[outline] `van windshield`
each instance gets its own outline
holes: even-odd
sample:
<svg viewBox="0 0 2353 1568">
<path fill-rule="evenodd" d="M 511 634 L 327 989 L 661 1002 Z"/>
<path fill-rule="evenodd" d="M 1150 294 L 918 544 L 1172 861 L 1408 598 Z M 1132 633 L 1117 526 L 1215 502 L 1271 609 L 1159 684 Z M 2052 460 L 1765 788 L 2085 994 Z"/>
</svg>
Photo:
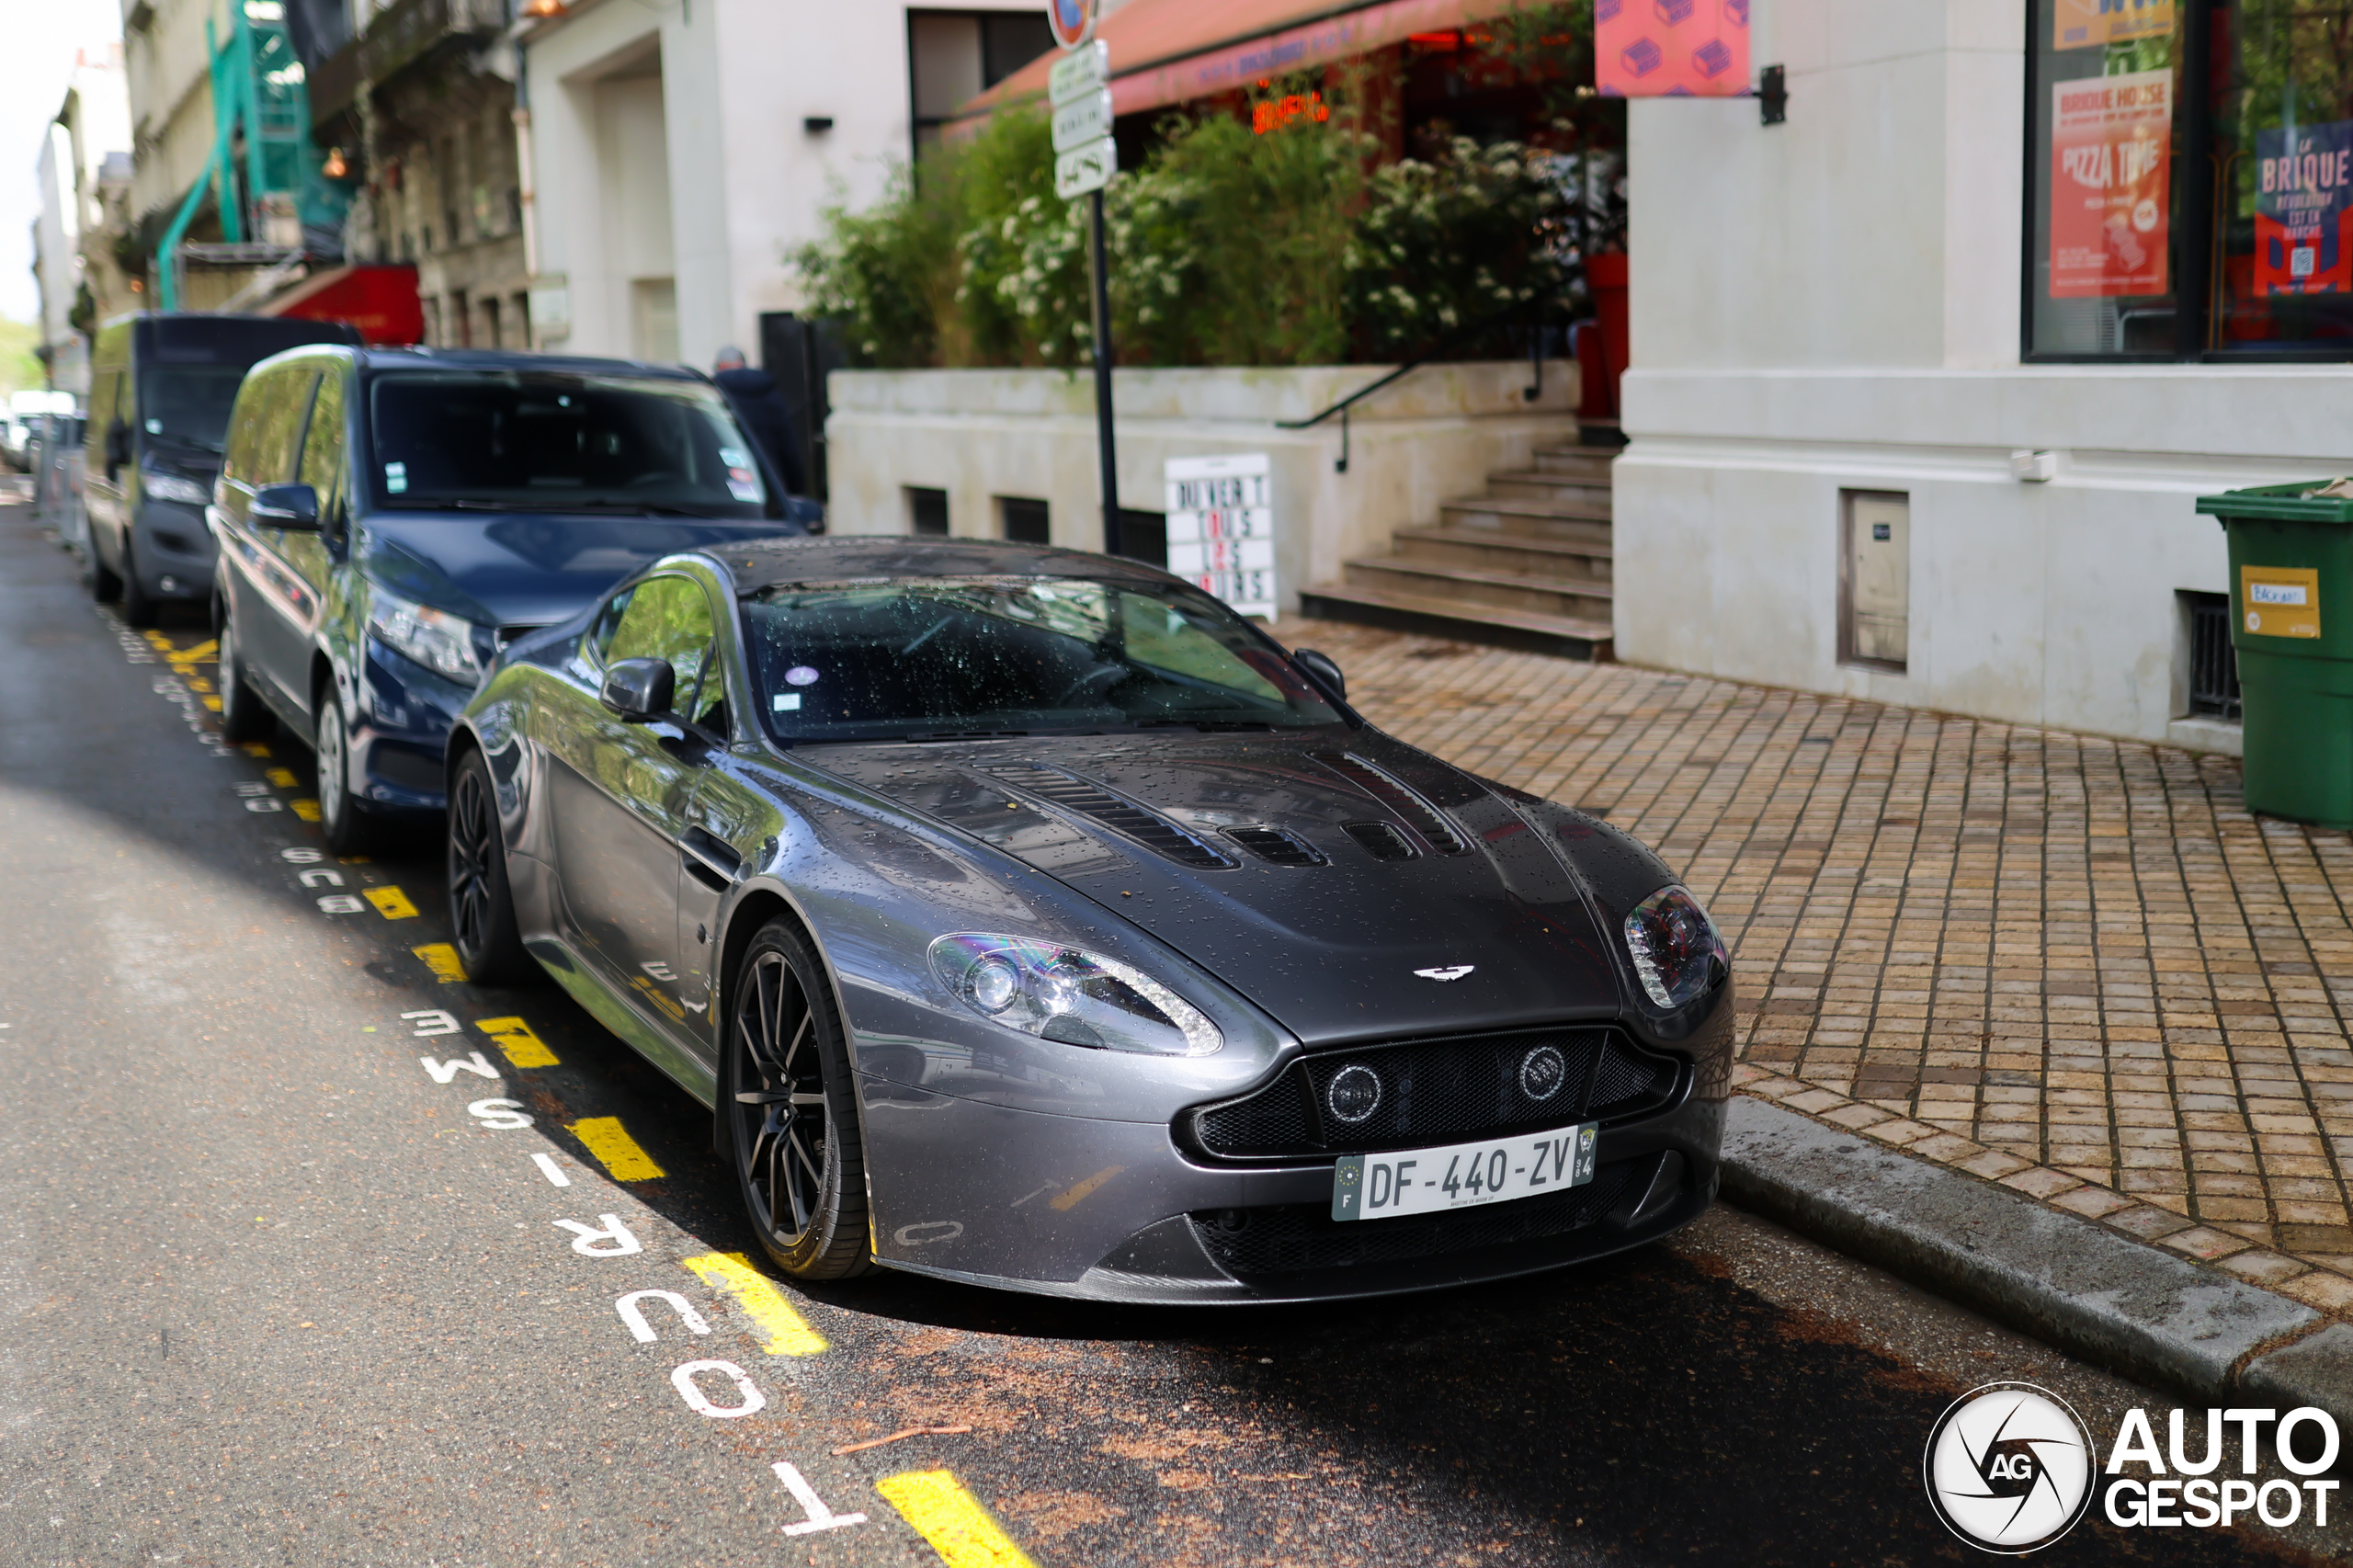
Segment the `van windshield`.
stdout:
<svg viewBox="0 0 2353 1568">
<path fill-rule="evenodd" d="M 387 506 L 425 509 L 576 510 L 747 518 L 769 516 L 767 492 L 745 436 L 715 390 L 699 382 L 535 372 L 398 372 L 375 379 L 369 397 L 377 491 Z"/>
<path fill-rule="evenodd" d="M 143 436 L 218 455 L 222 450 L 231 412 L 246 370 L 240 364 L 153 367 L 142 372 L 139 395 L 139 416 Z"/>
</svg>

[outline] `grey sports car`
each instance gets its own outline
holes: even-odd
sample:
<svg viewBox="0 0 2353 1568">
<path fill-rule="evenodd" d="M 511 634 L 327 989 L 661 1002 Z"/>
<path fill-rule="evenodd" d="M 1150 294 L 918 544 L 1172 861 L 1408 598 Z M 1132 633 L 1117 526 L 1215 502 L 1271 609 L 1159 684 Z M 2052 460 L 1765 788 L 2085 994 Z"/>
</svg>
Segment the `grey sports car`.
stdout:
<svg viewBox="0 0 2353 1568">
<path fill-rule="evenodd" d="M 1727 952 L 1704 911 L 1649 850 L 1598 818 L 1466 774 L 1377 731 L 1348 708 L 1337 665 L 1309 649 L 1291 653 L 1210 597 L 1148 565 L 1067 551 L 969 540 L 793 539 L 674 555 L 634 575 L 585 617 L 512 643 L 459 722 L 449 751 L 450 899 L 460 953 L 475 979 L 520 980 L 539 967 L 715 1113 L 714 1137 L 773 1261 L 812 1280 L 885 1267 L 1035 1292 L 1133 1301 L 1237 1302 L 1375 1294 L 1526 1274 L 1638 1245 L 1697 1217 L 1714 1196 L 1734 1007 Z"/>
</svg>

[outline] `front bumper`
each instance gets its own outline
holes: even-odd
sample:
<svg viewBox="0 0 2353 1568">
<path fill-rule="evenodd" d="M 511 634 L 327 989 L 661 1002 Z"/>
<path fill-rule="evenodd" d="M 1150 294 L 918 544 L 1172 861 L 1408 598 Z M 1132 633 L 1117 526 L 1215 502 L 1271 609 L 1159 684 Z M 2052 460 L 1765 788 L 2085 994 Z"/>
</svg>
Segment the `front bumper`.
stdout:
<svg viewBox="0 0 2353 1568">
<path fill-rule="evenodd" d="M 138 505 L 133 524 L 133 555 L 142 590 L 153 598 L 176 601 L 208 601 L 211 598 L 218 546 L 205 521 L 201 506 L 142 498 Z"/>
<path fill-rule="evenodd" d="M 355 776 L 351 782 L 352 793 L 371 806 L 396 811 L 438 812 L 446 809 L 445 751 L 455 721 L 475 693 L 475 688 L 459 685 L 386 648 L 371 637 L 366 640 L 362 699 L 349 735 Z"/>
<path fill-rule="evenodd" d="M 1334 1162 L 1329 1158 L 1269 1167 L 1209 1167 L 1186 1157 L 1166 1125 L 1056 1116 L 949 1096 L 860 1074 L 877 1262 L 898 1268 L 1003 1289 L 1103 1301 L 1199 1304 L 1267 1302 L 1381 1295 L 1510 1278 L 1600 1257 L 1652 1241 L 1697 1217 L 1715 1197 L 1723 1110 L 1717 1077 L 1702 1065 L 1677 1102 L 1647 1117 L 1601 1131 L 1593 1183 L 1554 1198 L 1531 1198 L 1427 1217 L 1336 1223 L 1328 1220 Z"/>
</svg>

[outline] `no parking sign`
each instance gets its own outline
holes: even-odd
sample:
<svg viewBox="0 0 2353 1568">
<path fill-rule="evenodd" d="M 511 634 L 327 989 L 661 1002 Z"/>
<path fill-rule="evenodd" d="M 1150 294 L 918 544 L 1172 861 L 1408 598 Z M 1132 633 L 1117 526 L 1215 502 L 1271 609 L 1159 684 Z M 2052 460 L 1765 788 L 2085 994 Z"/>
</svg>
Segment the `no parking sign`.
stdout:
<svg viewBox="0 0 2353 1568">
<path fill-rule="evenodd" d="M 1095 33 L 1101 0 L 1047 0 L 1048 19 L 1056 42 L 1064 50 L 1076 50 L 1087 42 Z"/>
</svg>

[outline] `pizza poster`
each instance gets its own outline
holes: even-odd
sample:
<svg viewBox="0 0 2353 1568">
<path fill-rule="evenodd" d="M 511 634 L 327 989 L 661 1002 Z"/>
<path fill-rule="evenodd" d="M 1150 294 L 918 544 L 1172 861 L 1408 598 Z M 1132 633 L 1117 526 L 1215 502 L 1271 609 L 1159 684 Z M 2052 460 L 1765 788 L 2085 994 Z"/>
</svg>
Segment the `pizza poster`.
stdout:
<svg viewBox="0 0 2353 1568">
<path fill-rule="evenodd" d="M 2052 140 L 2049 295 L 2052 298 L 2154 295 L 2166 292 L 2169 227 L 2169 160 L 2173 85 L 2171 70 L 2162 70 L 2082 79 L 2055 85 Z"/>
<path fill-rule="evenodd" d="M 1749 0 L 1595 0 L 1596 85 L 1600 95 L 1614 97 L 1737 97 L 1750 94 Z"/>
<path fill-rule="evenodd" d="M 2254 176 L 2256 187 L 2252 287 L 2256 296 L 2353 293 L 2353 255 L 2348 255 L 2348 222 L 2353 222 L 2353 120 L 2256 131 Z"/>
<path fill-rule="evenodd" d="M 2053 0 L 2054 49 L 2062 51 L 2173 34 L 2175 23 L 2175 0 Z"/>
</svg>

